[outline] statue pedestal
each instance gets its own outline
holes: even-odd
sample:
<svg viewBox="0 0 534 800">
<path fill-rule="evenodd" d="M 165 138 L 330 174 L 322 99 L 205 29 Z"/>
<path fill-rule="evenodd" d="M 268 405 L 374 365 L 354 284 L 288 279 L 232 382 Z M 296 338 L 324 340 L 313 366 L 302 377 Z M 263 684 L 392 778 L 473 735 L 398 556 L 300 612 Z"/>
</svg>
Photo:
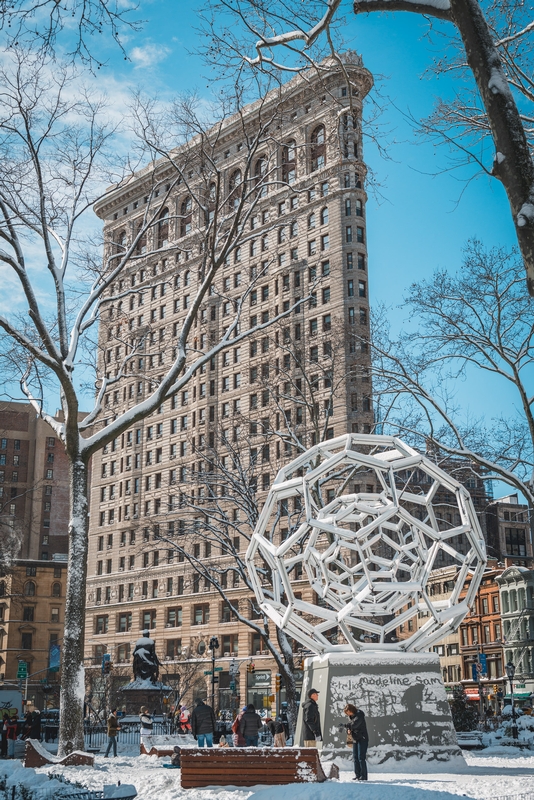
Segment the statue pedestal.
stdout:
<svg viewBox="0 0 534 800">
<path fill-rule="evenodd" d="M 302 703 L 307 700 L 307 692 L 313 687 L 319 691 L 319 705 L 323 738 L 322 753 L 352 759 L 352 748 L 346 745 L 346 730 L 339 727 L 348 721 L 342 710 L 350 702 L 365 712 L 369 735 L 368 766 L 384 764 L 389 768 L 396 762 L 415 760 L 418 768 L 428 762 L 431 772 L 452 770 L 452 762 L 465 764 L 456 736 L 442 678 L 438 655 L 426 653 L 376 652 L 367 651 L 360 653 L 327 654 L 306 659 L 304 680 L 295 737 L 295 744 L 303 745 Z"/>
<path fill-rule="evenodd" d="M 146 706 L 150 714 L 155 713 L 159 715 L 164 714 L 163 698 L 168 692 L 173 691 L 171 687 L 159 681 L 153 683 L 149 680 L 142 680 L 138 678 L 129 684 L 121 688 L 121 694 L 122 704 L 126 706 L 126 714 L 131 715 L 139 715 L 141 707 Z"/>
</svg>

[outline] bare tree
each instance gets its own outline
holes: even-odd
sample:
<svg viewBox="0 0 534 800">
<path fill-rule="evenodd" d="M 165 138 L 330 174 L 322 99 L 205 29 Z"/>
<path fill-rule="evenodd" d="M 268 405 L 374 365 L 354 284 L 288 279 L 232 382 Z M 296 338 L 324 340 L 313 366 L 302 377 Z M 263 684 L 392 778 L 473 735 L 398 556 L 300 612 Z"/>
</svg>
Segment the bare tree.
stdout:
<svg viewBox="0 0 534 800">
<path fill-rule="evenodd" d="M 108 32 L 123 51 L 121 37 L 124 30 L 128 33 L 140 29 L 140 21 L 132 18 L 137 8 L 112 0 L 61 0 L 3 0 L 0 4 L 0 28 L 8 47 L 30 46 L 47 56 L 53 55 L 57 44 L 58 37 L 62 34 L 62 46 L 72 59 L 77 58 L 90 65 L 95 65 L 99 68 L 103 65 L 95 55 L 95 41 L 91 42 L 90 37 Z"/>
<path fill-rule="evenodd" d="M 438 71 L 456 71 L 458 78 L 457 100 L 454 104 L 440 103 L 432 120 L 427 122 L 426 129 L 435 132 L 437 124 L 448 141 L 458 146 L 469 158 L 502 183 L 507 195 L 527 277 L 528 292 L 534 296 L 534 165 L 529 144 L 531 136 L 534 87 L 532 79 L 531 38 L 534 31 L 529 9 L 521 2 L 499 2 L 491 0 L 357 0 L 353 4 L 354 14 L 405 11 L 424 15 L 444 39 L 443 56 L 437 64 Z M 312 64 L 321 69 L 320 57 L 327 53 L 334 57 L 335 26 L 339 24 L 340 0 L 322 0 L 300 4 L 283 2 L 265 3 L 261 0 L 213 0 L 207 20 L 214 42 L 208 53 L 215 63 L 235 64 L 244 62 L 267 71 L 280 69 L 296 71 Z M 487 136 L 492 142 L 492 164 L 482 164 L 477 146 Z M 241 24 L 221 29 L 227 16 Z M 475 82 L 476 92 L 472 91 L 471 77 Z M 454 47 L 448 47 L 451 33 Z"/>
<path fill-rule="evenodd" d="M 195 592 L 209 587 L 220 595 L 227 614 L 257 635 L 261 650 L 269 651 L 284 682 L 291 726 L 296 722 L 297 700 L 295 672 L 300 666 L 299 646 L 271 622 L 258 607 L 246 564 L 246 552 L 274 474 L 271 470 L 306 450 L 310 444 L 327 439 L 334 415 L 345 412 L 347 386 L 351 376 L 361 369 L 358 363 L 347 365 L 334 355 L 343 332 L 327 315 L 320 324 L 312 317 L 306 320 L 311 330 L 292 329 L 283 322 L 260 335 L 252 336 L 248 343 L 251 359 L 250 376 L 252 411 L 224 420 L 218 434 L 190 436 L 188 443 L 191 454 L 187 475 L 182 475 L 179 494 L 175 497 L 176 507 L 169 507 L 152 524 L 152 538 L 175 551 L 193 570 L 193 581 L 183 588 Z M 302 509 L 287 509 L 287 535 L 302 523 Z M 272 584 L 271 565 L 262 562 L 266 585 Z M 314 294 L 307 303 L 315 306 Z M 300 573 L 295 572 L 294 580 L 301 580 Z M 255 356 L 261 356 L 261 363 L 254 361 Z"/>
<path fill-rule="evenodd" d="M 530 299 L 522 292 L 522 267 L 517 253 L 496 249 L 488 251 L 476 240 L 467 246 L 462 270 L 454 276 L 438 271 L 429 280 L 411 286 L 406 299 L 411 316 L 419 324 L 415 330 L 405 330 L 396 340 L 392 339 L 382 316 L 378 313 L 372 332 L 373 371 L 378 425 L 406 436 L 427 450 L 477 465 L 482 479 L 503 481 L 523 494 L 530 505 L 534 505 L 534 431 L 532 369 L 534 354 L 534 326 Z M 471 397 L 478 398 L 477 382 L 483 374 L 491 376 L 497 397 L 500 388 L 511 390 L 516 399 L 490 421 L 485 421 L 482 414 L 464 412 L 455 394 L 460 382 L 473 387 Z"/>
<path fill-rule="evenodd" d="M 227 327 L 217 341 L 197 342 L 191 335 L 197 315 L 201 315 L 219 269 L 251 235 L 250 221 L 270 183 L 280 184 L 276 168 L 277 143 L 268 129 L 281 113 L 280 94 L 276 88 L 246 121 L 236 97 L 229 116 L 224 107 L 215 110 L 221 121 L 214 125 L 202 123 L 193 101 L 178 102 L 162 116 L 153 105 L 138 98 L 133 113 L 139 144 L 139 159 L 149 163 L 140 175 L 145 198 L 132 226 L 113 231 L 112 241 L 105 241 L 103 265 L 96 235 L 85 222 L 106 181 L 114 175 L 117 189 L 133 177 L 130 170 L 115 170 L 113 132 L 102 120 L 106 103 L 77 88 L 68 72 L 21 51 L 0 75 L 3 90 L 0 129 L 1 149 L 10 156 L 0 163 L 0 262 L 19 291 L 13 290 L 13 314 L 0 316 L 9 365 L 17 367 L 22 393 L 65 445 L 70 468 L 69 560 L 62 667 L 63 679 L 59 750 L 64 753 L 83 746 L 83 644 L 88 534 L 88 467 L 91 455 L 151 413 L 186 386 L 191 377 L 219 353 L 248 337 L 252 331 L 240 328 L 240 317 L 249 289 L 231 305 Z M 188 227 L 188 246 L 197 253 L 194 285 L 187 289 L 187 307 L 162 345 L 161 357 L 152 370 L 140 365 L 147 339 L 155 334 L 149 323 L 133 329 L 126 305 L 147 295 L 162 280 L 145 271 L 137 284 L 132 277 L 151 254 L 178 256 L 173 242 L 183 224 Z M 229 124 L 240 126 L 244 141 L 239 178 L 228 184 L 220 152 L 222 133 Z M 95 403 L 82 420 L 79 385 L 94 368 Z M 63 418 L 57 420 L 47 410 L 46 381 L 51 380 L 58 393 Z M 176 187 L 187 188 L 191 204 L 174 215 L 167 212 Z M 143 389 L 130 401 L 125 389 L 132 376 L 138 377 Z M 164 281 L 176 287 L 170 258 L 166 259 Z M 252 329 L 262 331 L 288 314 L 290 310 Z M 97 343 L 93 334 L 101 326 Z"/>
</svg>

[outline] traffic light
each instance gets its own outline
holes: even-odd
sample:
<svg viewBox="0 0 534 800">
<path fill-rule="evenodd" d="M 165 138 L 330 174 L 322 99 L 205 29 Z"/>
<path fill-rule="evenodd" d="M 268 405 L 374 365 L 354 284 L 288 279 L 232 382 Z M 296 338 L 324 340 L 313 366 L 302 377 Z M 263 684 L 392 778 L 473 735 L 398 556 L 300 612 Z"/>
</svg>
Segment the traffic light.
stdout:
<svg viewBox="0 0 534 800">
<path fill-rule="evenodd" d="M 280 692 L 281 686 L 281 676 L 280 674 L 276 674 L 275 677 L 275 690 L 277 693 Z"/>
<path fill-rule="evenodd" d="M 111 669 L 111 656 L 108 652 L 102 655 L 101 668 L 102 675 L 109 674 Z"/>
<path fill-rule="evenodd" d="M 247 672 L 252 674 L 255 673 L 255 666 L 254 662 L 250 662 L 247 666 Z"/>
<path fill-rule="evenodd" d="M 496 684 L 494 684 L 493 687 L 493 692 L 496 694 L 499 690 L 499 686 Z"/>
<path fill-rule="evenodd" d="M 103 671 L 104 675 L 110 675 L 112 670 L 112 664 L 111 659 L 107 659 L 104 663 L 103 667 Z"/>
</svg>

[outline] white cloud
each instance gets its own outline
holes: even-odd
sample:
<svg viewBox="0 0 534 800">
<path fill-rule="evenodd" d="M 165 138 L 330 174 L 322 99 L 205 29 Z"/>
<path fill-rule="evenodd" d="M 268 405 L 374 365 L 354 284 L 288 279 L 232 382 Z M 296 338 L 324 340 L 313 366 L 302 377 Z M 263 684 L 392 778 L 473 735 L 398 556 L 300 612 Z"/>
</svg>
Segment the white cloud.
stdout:
<svg viewBox="0 0 534 800">
<path fill-rule="evenodd" d="M 144 68 L 150 68 L 162 61 L 171 53 L 170 48 L 165 46 L 148 43 L 143 46 L 133 48 L 129 55 L 135 65 L 135 69 Z"/>
</svg>

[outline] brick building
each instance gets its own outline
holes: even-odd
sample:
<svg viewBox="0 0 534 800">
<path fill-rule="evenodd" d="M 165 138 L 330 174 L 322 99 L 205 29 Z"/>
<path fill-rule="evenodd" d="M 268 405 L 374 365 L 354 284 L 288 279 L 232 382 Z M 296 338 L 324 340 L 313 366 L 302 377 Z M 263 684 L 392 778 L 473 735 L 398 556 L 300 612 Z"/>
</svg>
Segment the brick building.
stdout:
<svg viewBox="0 0 534 800">
<path fill-rule="evenodd" d="M 221 595 L 192 568 L 188 558 L 162 542 L 168 534 L 183 535 L 189 555 L 228 574 L 225 593 L 249 619 L 257 612 L 237 573 L 232 571 L 232 553 L 242 558 L 247 546 L 251 517 L 245 501 L 232 499 L 238 488 L 212 476 L 238 465 L 259 506 L 278 468 L 298 451 L 279 433 L 284 426 L 305 445 L 351 431 L 370 432 L 373 423 L 368 346 L 369 316 L 365 213 L 365 169 L 360 131 L 362 102 L 373 81 L 356 55 L 345 56 L 345 73 L 335 65 L 321 75 L 297 77 L 262 102 L 261 115 L 273 114 L 270 134 L 252 172 L 260 182 L 267 162 L 274 178 L 258 192 L 259 202 L 247 228 L 246 245 L 236 248 L 195 320 L 194 345 L 201 350 L 221 337 L 241 296 L 248 292 L 241 324 L 252 327 L 294 306 L 291 316 L 205 364 L 184 390 L 93 458 L 86 636 L 86 662 L 99 665 L 103 652 L 110 652 L 114 663 L 130 663 L 133 644 L 144 627 L 150 629 L 166 674 L 172 675 L 180 659 L 207 659 L 209 638 L 217 633 L 221 647 L 220 704 L 261 698 L 273 692 L 275 666 L 260 636 L 235 620 Z M 127 409 L 144 396 L 146 382 L 160 374 L 172 353 L 177 326 L 184 318 L 194 293 L 202 251 L 203 218 L 192 204 L 190 190 L 180 183 L 161 211 L 160 221 L 123 278 L 124 286 L 136 287 L 129 299 L 113 304 L 99 329 L 100 368 L 112 375 L 124 353 L 122 342 L 141 327 L 147 346 L 133 369 L 105 398 L 104 415 Z M 146 172 L 141 172 L 124 187 L 111 190 L 97 206 L 107 241 L 127 244 L 136 230 L 148 192 Z M 214 157 L 230 197 L 241 181 L 245 130 L 252 136 L 259 123 L 259 105 L 252 103 L 218 130 Z M 195 534 L 195 526 L 206 528 L 220 511 L 210 512 L 210 494 L 233 532 L 223 543 Z M 255 662 L 255 673 L 240 672 L 237 691 L 230 693 L 230 659 Z M 189 188 L 196 180 L 194 169 L 186 175 Z M 161 187 L 165 186 L 166 163 L 161 164 Z M 205 678 L 194 691 L 205 692 Z"/>
<path fill-rule="evenodd" d="M 5 402 L 0 405 L 0 535 L 3 541 L 2 554 L 3 573 L 0 577 L 0 679 L 8 684 L 15 681 L 19 660 L 28 662 L 29 694 L 42 708 L 41 680 L 46 682 L 50 645 L 61 644 L 65 593 L 65 579 L 68 544 L 68 464 L 63 446 L 52 434 L 50 428 L 28 403 Z"/>
</svg>

